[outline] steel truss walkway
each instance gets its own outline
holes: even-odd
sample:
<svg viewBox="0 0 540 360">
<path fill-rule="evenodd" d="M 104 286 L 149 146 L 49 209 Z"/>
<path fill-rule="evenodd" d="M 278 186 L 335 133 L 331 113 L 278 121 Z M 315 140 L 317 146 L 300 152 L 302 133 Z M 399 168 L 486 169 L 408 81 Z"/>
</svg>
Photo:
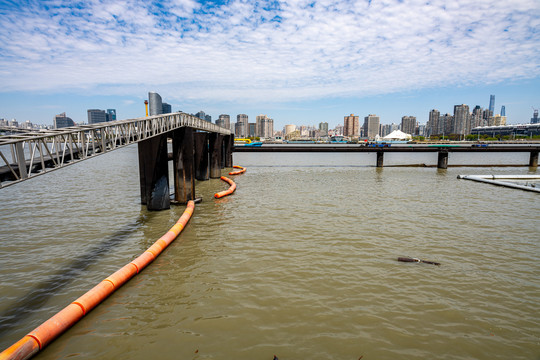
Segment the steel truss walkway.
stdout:
<svg viewBox="0 0 540 360">
<path fill-rule="evenodd" d="M 147 117 L 63 128 L 59 129 L 35 132 L 27 132 L 4 136 L 0 136 L 0 188 L 18 183 L 25 180 L 84 160 L 92 157 L 184 127 L 226 135 L 232 134 L 229 130 L 185 113 L 172 113 Z"/>
</svg>

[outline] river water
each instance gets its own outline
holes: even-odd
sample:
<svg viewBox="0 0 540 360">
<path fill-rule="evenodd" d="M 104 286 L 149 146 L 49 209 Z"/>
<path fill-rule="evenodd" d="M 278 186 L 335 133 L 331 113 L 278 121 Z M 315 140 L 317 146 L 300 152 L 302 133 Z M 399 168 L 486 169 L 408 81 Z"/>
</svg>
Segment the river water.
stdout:
<svg viewBox="0 0 540 360">
<path fill-rule="evenodd" d="M 184 232 L 157 260 L 35 357 L 39 359 L 271 359 L 275 355 L 282 359 L 428 359 L 538 359 L 540 355 L 540 203 L 538 194 L 456 179 L 457 174 L 538 174 L 537 170 L 526 167 L 448 168 L 395 167 L 375 168 L 375 154 L 286 153 L 274 154 L 235 153 L 234 163 L 248 167 L 247 173 L 234 177 L 238 187 L 234 195 L 215 201 L 212 194 L 228 187 L 218 179 L 197 183 L 197 193 L 204 198 Z M 180 206 L 161 212 L 148 212 L 140 205 L 137 148 L 130 146 L 0 190 L 0 347 L 4 349 L 149 247 L 176 222 L 185 208 Z M 476 157 L 450 154 L 449 163 L 528 163 L 527 154 L 483 155 Z M 387 154 L 385 164 L 436 163 L 436 154 L 405 155 Z M 440 262 L 442 266 L 397 262 L 398 256 L 410 256 Z"/>
</svg>

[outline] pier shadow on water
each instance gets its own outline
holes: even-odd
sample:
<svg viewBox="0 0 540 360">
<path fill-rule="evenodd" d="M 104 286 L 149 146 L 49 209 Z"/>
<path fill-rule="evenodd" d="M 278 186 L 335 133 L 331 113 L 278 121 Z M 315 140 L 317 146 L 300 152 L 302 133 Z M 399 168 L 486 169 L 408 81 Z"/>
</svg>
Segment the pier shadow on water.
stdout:
<svg viewBox="0 0 540 360">
<path fill-rule="evenodd" d="M 22 324 L 31 315 L 40 309 L 48 300 L 59 292 L 85 271 L 96 260 L 117 245 L 123 242 L 131 236 L 143 223 L 151 213 L 142 214 L 132 223 L 125 225 L 114 233 L 108 236 L 72 261 L 64 266 L 46 280 L 30 289 L 25 295 L 14 301 L 12 307 L 0 314 L 0 338 L 2 338 Z"/>
</svg>

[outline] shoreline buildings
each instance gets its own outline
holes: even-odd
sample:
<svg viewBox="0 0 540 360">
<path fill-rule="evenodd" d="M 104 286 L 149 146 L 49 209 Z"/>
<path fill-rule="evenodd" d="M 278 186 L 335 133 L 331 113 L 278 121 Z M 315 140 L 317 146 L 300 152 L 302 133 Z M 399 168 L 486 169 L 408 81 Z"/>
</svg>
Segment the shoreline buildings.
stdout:
<svg viewBox="0 0 540 360">
<path fill-rule="evenodd" d="M 73 120 L 69 117 L 67 117 L 65 112 L 62 113 L 54 116 L 53 123 L 54 128 L 56 129 L 60 128 L 73 126 L 75 125 Z"/>
<path fill-rule="evenodd" d="M 360 136 L 359 117 L 360 116 L 356 116 L 353 114 L 348 115 L 350 116 L 345 116 L 344 119 L 343 132 L 343 136 L 347 136 L 353 138 L 357 138 Z"/>
</svg>

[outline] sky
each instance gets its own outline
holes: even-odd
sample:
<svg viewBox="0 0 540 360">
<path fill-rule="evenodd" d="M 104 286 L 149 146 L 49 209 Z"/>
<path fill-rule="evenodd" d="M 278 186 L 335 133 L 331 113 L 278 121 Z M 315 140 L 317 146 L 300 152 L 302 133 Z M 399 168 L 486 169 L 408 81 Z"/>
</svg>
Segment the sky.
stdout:
<svg viewBox="0 0 540 360">
<path fill-rule="evenodd" d="M 233 122 L 240 113 L 248 114 L 251 123 L 258 114 L 265 114 L 274 119 L 275 131 L 287 124 L 313 125 L 328 121 L 330 128 L 343 123 L 343 116 L 354 113 L 362 118 L 370 114 L 379 115 L 382 124 L 399 123 L 402 116 L 416 116 L 419 123 L 426 123 L 430 109 L 452 114 L 454 105 L 465 104 L 488 108 L 490 95 L 496 95 L 495 114 L 505 105 L 508 123 L 529 123 L 534 108 L 540 108 L 540 1 L 536 0 L 322 0 L 248 1 L 244 0 L 214 1 L 175 0 L 167 1 L 133 0 L 0 0 L 0 118 L 51 125 L 54 115 L 64 112 L 76 122 L 87 122 L 87 109 L 117 109 L 118 120 L 145 116 L 144 102 L 150 91 L 158 92 L 174 111 L 193 113 L 203 110 L 215 120 L 221 114 L 229 114 Z"/>
</svg>

